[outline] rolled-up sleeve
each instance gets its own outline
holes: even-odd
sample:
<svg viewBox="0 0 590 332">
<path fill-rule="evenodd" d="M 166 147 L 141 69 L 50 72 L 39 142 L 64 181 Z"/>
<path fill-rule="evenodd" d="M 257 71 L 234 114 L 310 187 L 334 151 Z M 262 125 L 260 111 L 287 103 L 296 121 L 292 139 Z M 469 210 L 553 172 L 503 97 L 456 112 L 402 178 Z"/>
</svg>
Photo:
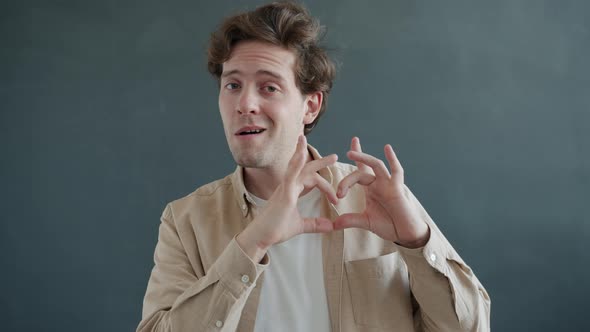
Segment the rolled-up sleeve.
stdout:
<svg viewBox="0 0 590 332">
<path fill-rule="evenodd" d="M 266 255 L 260 264 L 254 262 L 246 255 L 233 238 L 204 276 L 197 276 L 192 267 L 178 235 L 170 205 L 167 205 L 162 215 L 158 239 L 154 255 L 154 266 L 151 273 L 143 303 L 142 319 L 137 328 L 137 332 L 159 331 L 233 331 L 237 328 L 242 310 L 258 278 L 269 263 L 269 259 Z"/>
<path fill-rule="evenodd" d="M 411 249 L 396 245 L 408 268 L 411 291 L 419 307 L 416 313 L 416 318 L 421 320 L 421 324 L 425 331 L 490 331 L 490 297 L 471 269 L 461 258 L 448 241 L 410 190 L 406 188 L 407 197 L 411 200 L 430 229 L 430 238 L 424 247 Z"/>
</svg>

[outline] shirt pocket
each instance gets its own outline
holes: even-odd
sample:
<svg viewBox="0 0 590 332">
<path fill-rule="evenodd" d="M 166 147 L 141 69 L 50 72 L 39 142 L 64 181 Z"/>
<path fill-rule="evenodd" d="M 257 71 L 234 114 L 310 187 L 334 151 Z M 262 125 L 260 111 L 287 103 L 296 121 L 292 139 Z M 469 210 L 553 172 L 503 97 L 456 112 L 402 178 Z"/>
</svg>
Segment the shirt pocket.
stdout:
<svg viewBox="0 0 590 332">
<path fill-rule="evenodd" d="M 397 331 L 413 331 L 413 322 L 411 298 L 407 268 L 397 252 L 372 258 L 345 262 L 345 269 L 350 291 L 354 319 L 357 325 L 378 328 L 393 328 Z"/>
</svg>

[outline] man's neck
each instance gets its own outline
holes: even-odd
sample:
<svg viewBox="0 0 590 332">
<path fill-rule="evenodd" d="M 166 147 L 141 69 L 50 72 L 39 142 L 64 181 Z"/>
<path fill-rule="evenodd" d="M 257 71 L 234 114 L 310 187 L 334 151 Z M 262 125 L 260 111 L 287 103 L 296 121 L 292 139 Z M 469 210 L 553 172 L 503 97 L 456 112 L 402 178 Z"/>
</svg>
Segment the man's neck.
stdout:
<svg viewBox="0 0 590 332">
<path fill-rule="evenodd" d="M 288 165 L 288 164 L 269 168 L 244 168 L 243 179 L 244 177 L 244 184 L 248 192 L 264 200 L 268 200 L 285 177 Z M 308 152 L 306 163 L 313 160 L 311 154 Z M 304 195 L 312 189 L 307 189 L 302 192 L 300 196 Z"/>
</svg>

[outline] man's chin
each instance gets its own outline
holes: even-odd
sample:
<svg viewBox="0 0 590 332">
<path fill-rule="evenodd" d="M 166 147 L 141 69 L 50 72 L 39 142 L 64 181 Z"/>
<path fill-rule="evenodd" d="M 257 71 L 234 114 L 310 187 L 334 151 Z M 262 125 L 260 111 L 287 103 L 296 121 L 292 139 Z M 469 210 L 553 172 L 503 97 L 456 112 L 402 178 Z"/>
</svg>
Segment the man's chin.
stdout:
<svg viewBox="0 0 590 332">
<path fill-rule="evenodd" d="M 266 166 L 266 164 L 262 155 L 263 154 L 255 155 L 245 155 L 241 154 L 243 155 L 234 155 L 234 161 L 239 165 L 246 168 L 262 168 Z"/>
</svg>

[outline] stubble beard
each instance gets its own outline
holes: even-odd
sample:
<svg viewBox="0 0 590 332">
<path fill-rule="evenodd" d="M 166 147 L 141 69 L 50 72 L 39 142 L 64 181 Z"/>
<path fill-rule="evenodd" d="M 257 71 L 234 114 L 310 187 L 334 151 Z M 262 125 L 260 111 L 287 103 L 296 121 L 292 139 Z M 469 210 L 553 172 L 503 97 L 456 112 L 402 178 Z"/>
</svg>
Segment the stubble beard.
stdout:
<svg viewBox="0 0 590 332">
<path fill-rule="evenodd" d="M 239 165 L 246 168 L 272 168 L 283 162 L 287 163 L 290 158 L 283 160 L 286 157 L 282 155 L 290 148 L 284 144 L 277 144 L 277 142 L 270 142 L 259 148 L 249 147 L 230 146 L 230 150 L 235 161 Z"/>
<path fill-rule="evenodd" d="M 267 167 L 270 163 L 268 159 L 266 151 L 258 151 L 243 149 L 237 150 L 231 149 L 232 155 L 236 163 L 241 166 L 247 168 L 263 168 Z"/>
</svg>

